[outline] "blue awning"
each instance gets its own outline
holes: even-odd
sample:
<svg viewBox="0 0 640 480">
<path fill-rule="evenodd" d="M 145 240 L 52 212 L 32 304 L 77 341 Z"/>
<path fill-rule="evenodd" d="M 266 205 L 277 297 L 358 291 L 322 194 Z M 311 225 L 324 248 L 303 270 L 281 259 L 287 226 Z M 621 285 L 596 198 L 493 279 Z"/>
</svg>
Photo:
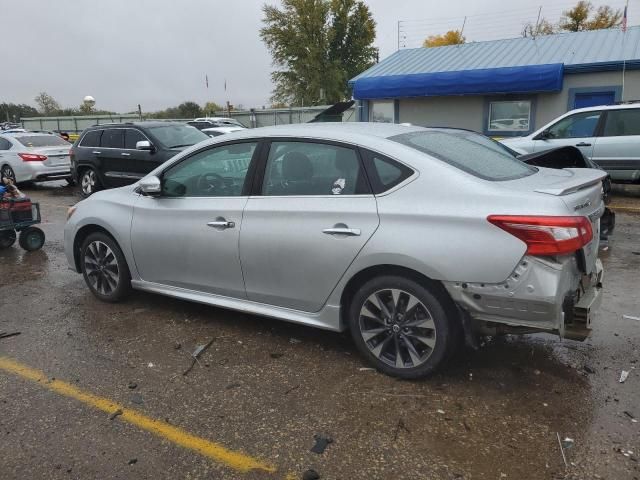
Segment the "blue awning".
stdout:
<svg viewBox="0 0 640 480">
<path fill-rule="evenodd" d="M 494 68 L 456 71 L 368 77 L 358 78 L 353 84 L 354 91 L 353 95 L 356 100 L 407 97 L 465 95 L 519 93 L 547 92 L 561 91 L 563 83 L 563 63 L 552 64 Z"/>
</svg>

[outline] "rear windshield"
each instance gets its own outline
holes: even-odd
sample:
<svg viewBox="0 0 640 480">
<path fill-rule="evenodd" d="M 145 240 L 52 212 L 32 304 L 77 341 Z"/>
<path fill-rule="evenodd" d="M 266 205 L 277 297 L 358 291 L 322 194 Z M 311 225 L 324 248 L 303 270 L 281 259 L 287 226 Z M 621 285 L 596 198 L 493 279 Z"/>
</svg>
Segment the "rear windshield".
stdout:
<svg viewBox="0 0 640 480">
<path fill-rule="evenodd" d="M 31 135 L 27 136 L 16 136 L 15 138 L 23 145 L 27 147 L 37 147 L 60 146 L 70 146 L 69 142 L 55 135 Z"/>
<path fill-rule="evenodd" d="M 509 180 L 528 176 L 538 171 L 533 167 L 529 166 L 513 157 L 508 151 L 475 133 L 455 131 L 448 132 L 444 131 L 424 131 L 407 133 L 394 136 L 389 139 L 410 147 L 427 154 L 478 177 L 492 181 Z"/>
<path fill-rule="evenodd" d="M 210 138 L 210 137 L 193 126 L 187 125 L 172 125 L 166 125 L 151 127 L 146 127 L 158 141 L 168 148 L 177 148 L 190 146 Z"/>
</svg>

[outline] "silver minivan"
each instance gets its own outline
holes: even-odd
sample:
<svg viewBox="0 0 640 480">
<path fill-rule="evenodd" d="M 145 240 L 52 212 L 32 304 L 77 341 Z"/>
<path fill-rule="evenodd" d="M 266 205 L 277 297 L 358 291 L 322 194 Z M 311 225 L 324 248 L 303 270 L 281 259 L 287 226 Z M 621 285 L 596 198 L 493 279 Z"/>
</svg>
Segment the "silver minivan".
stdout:
<svg viewBox="0 0 640 480">
<path fill-rule="evenodd" d="M 530 135 L 523 137 L 504 139 L 501 142 L 521 154 L 537 152 L 568 145 L 577 146 L 586 157 L 592 160 L 609 173 L 613 181 L 640 182 L 640 103 L 625 104 L 591 107 L 573 110 L 561 116 Z"/>
</svg>

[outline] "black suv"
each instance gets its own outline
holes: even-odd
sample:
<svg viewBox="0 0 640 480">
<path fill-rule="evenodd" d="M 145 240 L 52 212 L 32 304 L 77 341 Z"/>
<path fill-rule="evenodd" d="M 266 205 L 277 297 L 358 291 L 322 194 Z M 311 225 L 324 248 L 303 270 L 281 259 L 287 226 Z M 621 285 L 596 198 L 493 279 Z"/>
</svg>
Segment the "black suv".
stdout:
<svg viewBox="0 0 640 480">
<path fill-rule="evenodd" d="M 191 126 L 175 122 L 146 121 L 139 122 L 95 125 L 84 130 L 78 140 L 71 149 L 71 167 L 74 180 L 80 184 L 83 195 L 88 196 L 101 189 L 127 185 L 135 182 L 184 149 L 209 138 L 206 134 Z"/>
</svg>

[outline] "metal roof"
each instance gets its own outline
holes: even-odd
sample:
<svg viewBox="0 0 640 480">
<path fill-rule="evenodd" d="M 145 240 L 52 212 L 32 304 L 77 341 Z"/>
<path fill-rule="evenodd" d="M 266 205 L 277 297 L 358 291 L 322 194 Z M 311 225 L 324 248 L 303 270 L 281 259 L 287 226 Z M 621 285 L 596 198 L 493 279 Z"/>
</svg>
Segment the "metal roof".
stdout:
<svg viewBox="0 0 640 480">
<path fill-rule="evenodd" d="M 640 25 L 627 28 L 626 33 L 617 28 L 610 29 L 556 34 L 543 36 L 468 43 L 460 45 L 399 50 L 379 63 L 352 79 L 349 84 L 361 78 L 470 70 L 535 65 L 555 64 L 563 63 L 565 73 L 571 73 L 617 69 L 623 61 L 632 62 L 627 67 L 640 67 Z"/>
</svg>

